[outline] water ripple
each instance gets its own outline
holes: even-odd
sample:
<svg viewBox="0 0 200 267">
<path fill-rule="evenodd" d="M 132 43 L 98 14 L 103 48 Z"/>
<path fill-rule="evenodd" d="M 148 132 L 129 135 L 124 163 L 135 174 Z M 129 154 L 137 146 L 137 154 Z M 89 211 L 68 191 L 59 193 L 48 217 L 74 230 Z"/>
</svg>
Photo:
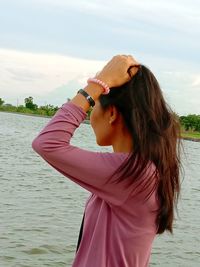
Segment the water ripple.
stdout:
<svg viewBox="0 0 200 267">
<path fill-rule="evenodd" d="M 32 150 L 31 145 L 33 139 L 49 120 L 48 118 L 34 117 L 8 113 L 0 113 L 1 134 L 0 139 L 1 148 L 0 161 L 0 177 L 1 181 L 0 192 L 0 220 L 1 224 L 0 241 L 0 267 L 39 267 L 43 266 L 54 267 L 70 267 L 75 254 L 77 240 L 85 203 L 89 193 L 61 175 L 48 165 Z M 182 158 L 185 168 L 185 175 L 182 185 L 182 191 L 179 206 L 179 214 L 175 223 L 174 235 L 165 234 L 157 237 L 154 241 L 150 266 L 173 267 L 200 267 L 200 254 L 199 250 L 200 238 L 199 234 L 200 230 L 200 214 L 197 208 L 200 202 L 200 143 L 184 141 L 185 154 Z M 90 125 L 83 124 L 75 131 L 71 144 L 95 151 L 101 150 L 96 144 Z M 101 151 L 111 151 L 110 148 L 102 147 Z"/>
</svg>

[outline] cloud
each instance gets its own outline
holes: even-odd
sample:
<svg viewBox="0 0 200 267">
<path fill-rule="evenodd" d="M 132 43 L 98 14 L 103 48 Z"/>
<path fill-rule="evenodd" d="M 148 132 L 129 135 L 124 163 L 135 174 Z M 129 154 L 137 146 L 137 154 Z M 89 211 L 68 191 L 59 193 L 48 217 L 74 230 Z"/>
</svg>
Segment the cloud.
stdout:
<svg viewBox="0 0 200 267">
<path fill-rule="evenodd" d="M 126 51 L 133 53 L 152 53 L 160 56 L 165 55 L 169 58 L 178 58 L 199 63 L 199 43 L 194 41 L 200 33 L 200 21 L 197 10 L 200 8 L 200 4 L 195 0 L 179 2 L 178 0 L 165 2 L 156 0 L 151 2 L 147 1 L 134 1 L 126 0 L 122 1 L 116 0 L 113 8 L 113 2 L 109 1 L 66 1 L 62 0 L 54 1 L 53 0 L 11 1 L 7 0 L 4 4 L 0 4 L 2 25 L 5 25 L 0 30 L 0 39 L 1 47 L 46 53 L 58 53 L 71 56 L 101 60 L 109 57 L 114 54 Z"/>
<path fill-rule="evenodd" d="M 194 81 L 198 81 L 198 77 L 195 73 L 184 71 L 164 71 L 159 74 L 158 77 L 160 81 L 161 87 L 164 93 L 165 97 L 167 101 L 173 109 L 175 111 L 179 114 L 181 115 L 185 115 L 193 113 L 194 114 L 200 114 L 200 88 L 197 86 L 197 82 L 195 86 L 194 85 Z"/>
<path fill-rule="evenodd" d="M 60 8 L 64 9 L 66 12 L 70 10 L 74 13 L 79 12 L 83 14 L 92 15 L 96 17 L 106 18 L 113 21 L 119 25 L 119 21 L 122 25 L 127 21 L 130 26 L 131 20 L 135 25 L 132 26 L 138 27 L 141 22 L 141 28 L 144 26 L 155 25 L 160 28 L 164 27 L 164 28 L 172 30 L 177 30 L 182 32 L 195 33 L 200 32 L 198 26 L 200 22 L 198 9 L 200 5 L 197 1 L 193 0 L 189 1 L 179 1 L 181 0 L 162 2 L 164 1 L 156 0 L 150 2 L 144 1 L 124 0 L 123 2 L 120 0 L 115 0 L 114 5 L 112 1 L 102 0 L 101 1 L 97 0 L 90 1 L 88 0 L 70 1 L 60 0 L 56 1 L 50 0 L 35 0 L 31 3 L 36 6 L 43 6 L 55 8 L 59 9 Z"/>
<path fill-rule="evenodd" d="M 39 72 L 35 70 L 31 70 L 24 67 L 16 67 L 15 69 L 12 67 L 8 67 L 10 68 L 5 68 L 6 72 L 7 71 L 9 75 L 10 73 L 10 78 L 14 80 L 16 80 L 22 82 L 35 82 L 37 80 L 45 79 L 45 77 L 46 77 L 44 73 Z"/>
<path fill-rule="evenodd" d="M 43 103 L 47 103 L 51 104 L 52 103 L 57 106 L 60 107 L 63 103 L 67 101 L 67 98 L 71 98 L 70 99 L 74 97 L 79 89 L 84 87 L 86 83 L 86 80 L 84 76 L 77 76 L 77 77 L 71 80 L 70 80 L 65 84 L 59 86 L 52 91 L 47 94 L 45 92 L 44 94 L 39 96 L 38 98 L 36 95 L 35 100 L 37 104 L 42 105 Z"/>
<path fill-rule="evenodd" d="M 118 0 L 112 1 L 100 0 L 89 1 L 85 0 L 74 1 L 56 0 L 32 0 L 28 1 L 22 0 L 1 0 L 0 5 L 1 12 L 0 25 L 0 93 L 10 101 L 18 97 L 22 99 L 25 95 L 30 94 L 44 99 L 52 92 L 60 94 L 60 90 L 54 88 L 68 88 L 67 92 L 73 94 L 69 87 L 78 86 L 86 82 L 87 77 L 93 75 L 115 54 L 132 54 L 142 63 L 148 66 L 157 77 L 166 95 L 179 113 L 187 112 L 191 109 L 199 112 L 199 103 L 195 103 L 199 96 L 199 76 L 200 58 L 198 37 L 200 33 L 200 20 L 199 13 L 200 3 L 195 0 L 170 0 L 166 2 L 156 0 L 152 1 Z M 186 104 L 192 102 L 191 108 Z"/>
<path fill-rule="evenodd" d="M 8 101 L 12 101 L 18 97 L 22 103 L 25 95 L 27 96 L 30 94 L 40 97 L 46 96 L 57 88 L 68 83 L 72 80 L 76 80 L 79 86 L 85 82 L 86 84 L 86 77 L 93 76 L 96 72 L 102 68 L 105 62 L 103 61 L 87 60 L 52 54 L 45 54 L 27 53 L 11 50 L 6 50 L 0 49 L 0 95 Z M 80 89 L 71 87 L 73 91 Z M 66 91 L 66 97 L 68 97 L 69 92 Z"/>
<path fill-rule="evenodd" d="M 24 97 L 33 96 L 37 104 L 42 105 L 46 103 L 60 106 L 67 98 L 71 98 L 76 94 L 78 89 L 82 88 L 87 83 L 87 78 L 95 75 L 97 71 L 101 70 L 106 62 L 104 61 L 87 60 L 53 54 L 46 54 L 26 53 L 17 51 L 0 49 L 0 96 L 8 103 L 10 102 L 16 105 L 17 99 L 19 104 L 24 104 Z M 186 69 L 181 69 L 181 62 L 177 61 L 178 62 L 152 56 L 143 56 L 143 59 L 147 61 L 153 72 L 157 78 L 160 84 L 167 101 L 178 114 L 196 113 L 200 113 L 200 107 L 199 103 L 200 95 L 200 90 L 198 90 L 199 79 L 199 75 L 187 70 L 188 66 L 185 63 Z"/>
<path fill-rule="evenodd" d="M 194 87 L 198 87 L 200 92 L 200 74 L 196 75 L 193 79 L 192 86 Z M 200 104 L 200 103 L 199 102 L 199 104 Z"/>
</svg>

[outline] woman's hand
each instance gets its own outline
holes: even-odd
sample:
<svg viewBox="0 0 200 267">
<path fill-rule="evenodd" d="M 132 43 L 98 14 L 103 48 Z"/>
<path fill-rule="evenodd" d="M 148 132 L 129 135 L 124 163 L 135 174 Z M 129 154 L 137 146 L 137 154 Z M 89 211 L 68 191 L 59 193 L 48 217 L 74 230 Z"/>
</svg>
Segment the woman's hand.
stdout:
<svg viewBox="0 0 200 267">
<path fill-rule="evenodd" d="M 120 55 L 113 57 L 101 71 L 97 73 L 95 78 L 96 78 L 106 83 L 110 88 L 114 87 L 118 87 L 129 81 L 132 77 L 132 76 L 136 74 L 140 65 L 132 56 L 131 56 Z M 97 84 L 91 84 L 89 83 L 84 89 L 93 99 L 95 102 L 98 98 L 102 94 L 103 90 L 101 86 Z M 71 101 L 71 102 L 80 107 L 86 112 L 89 110 L 90 106 L 88 102 L 85 98 L 85 97 L 80 94 L 77 94 Z"/>
<path fill-rule="evenodd" d="M 129 81 L 137 72 L 140 65 L 132 56 L 120 55 L 116 55 L 118 56 L 114 56 L 96 76 L 97 79 L 101 80 L 107 84 L 110 88 L 114 87 L 118 87 Z"/>
</svg>

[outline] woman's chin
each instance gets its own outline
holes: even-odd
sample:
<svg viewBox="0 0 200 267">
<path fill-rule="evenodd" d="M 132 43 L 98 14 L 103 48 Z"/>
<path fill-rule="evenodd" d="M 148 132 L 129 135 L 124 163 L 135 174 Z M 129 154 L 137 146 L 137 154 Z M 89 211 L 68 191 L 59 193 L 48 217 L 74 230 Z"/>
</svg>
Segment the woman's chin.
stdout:
<svg viewBox="0 0 200 267">
<path fill-rule="evenodd" d="M 111 144 L 105 141 L 96 139 L 96 143 L 100 146 L 111 146 Z"/>
</svg>

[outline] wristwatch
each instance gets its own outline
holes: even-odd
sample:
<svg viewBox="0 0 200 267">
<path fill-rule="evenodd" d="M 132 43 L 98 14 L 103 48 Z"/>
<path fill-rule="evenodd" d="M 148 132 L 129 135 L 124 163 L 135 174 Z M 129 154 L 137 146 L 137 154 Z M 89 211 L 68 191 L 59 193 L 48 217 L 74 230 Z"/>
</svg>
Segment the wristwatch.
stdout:
<svg viewBox="0 0 200 267">
<path fill-rule="evenodd" d="M 93 99 L 87 92 L 82 89 L 80 89 L 77 93 L 77 94 L 80 93 L 81 94 L 86 98 L 90 105 L 91 106 L 93 107 L 95 105 L 95 101 Z"/>
</svg>

